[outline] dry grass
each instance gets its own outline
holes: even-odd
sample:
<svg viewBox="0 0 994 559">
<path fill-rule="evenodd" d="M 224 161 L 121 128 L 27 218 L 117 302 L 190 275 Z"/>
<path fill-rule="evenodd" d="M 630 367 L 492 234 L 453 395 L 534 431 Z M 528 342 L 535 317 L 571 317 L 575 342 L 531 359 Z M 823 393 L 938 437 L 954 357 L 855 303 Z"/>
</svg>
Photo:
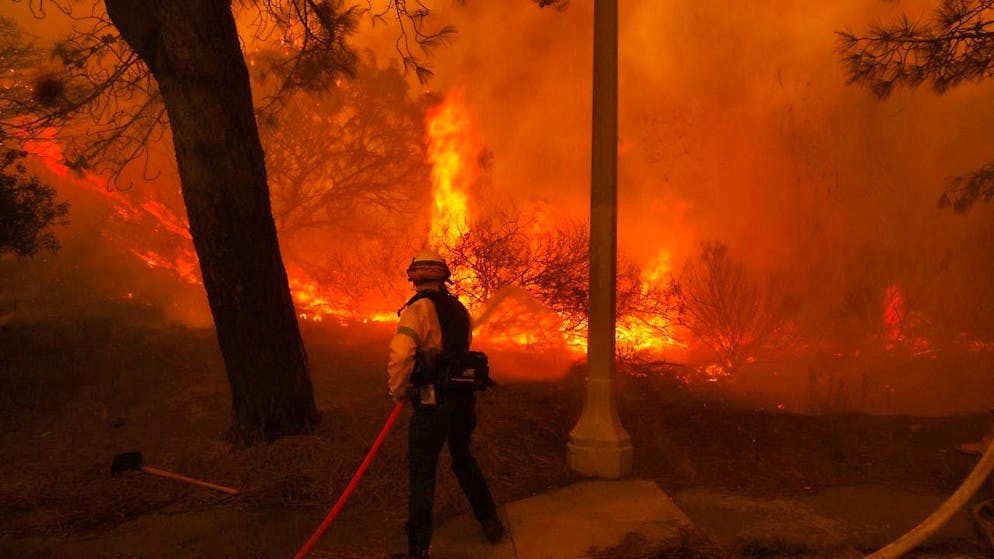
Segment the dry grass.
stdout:
<svg viewBox="0 0 994 559">
<path fill-rule="evenodd" d="M 628 533 L 619 545 L 609 548 L 593 548 L 588 553 L 590 559 L 731 559 L 735 554 L 721 545 L 714 541 L 698 529 L 681 530 L 680 540 L 670 542 L 656 543 L 651 542 L 643 535 L 636 533 Z"/>
<path fill-rule="evenodd" d="M 3 403 L 10 409 L 15 406 L 17 420 L 5 423 L 0 454 L 0 534 L 17 537 L 43 534 L 62 535 L 106 528 L 153 511 L 207 510 L 218 507 L 309 507 L 321 511 L 337 500 L 393 406 L 385 394 L 385 331 L 364 332 L 363 338 L 328 326 L 308 331 L 312 375 L 323 420 L 313 434 L 288 438 L 242 450 L 232 451 L 220 436 L 228 425 L 229 396 L 215 342 L 209 332 L 182 330 L 133 330 L 111 326 L 78 324 L 53 331 L 51 326 L 21 329 L 4 338 L 4 351 L 17 350 L 13 366 L 32 374 L 30 383 L 5 382 L 0 392 L 20 398 L 26 391 L 48 395 L 29 406 L 16 407 L 13 396 Z M 514 384 L 480 397 L 476 448 L 498 501 L 512 500 L 567 483 L 570 478 L 561 455 L 579 400 L 578 382 L 557 388 L 536 384 Z M 406 514 L 406 411 L 348 505 L 350 515 L 370 514 L 400 527 Z M 240 496 L 231 497 L 133 471 L 113 478 L 109 470 L 114 453 L 141 449 L 147 464 L 241 489 Z M 453 476 L 448 475 L 448 456 L 443 452 L 435 508 L 441 518 L 465 511 L 467 507 Z M 41 351 L 58 340 L 61 352 Z"/>
<path fill-rule="evenodd" d="M 301 534 L 337 499 L 393 406 L 385 394 L 383 364 L 389 329 L 374 327 L 355 332 L 326 325 L 305 331 L 322 422 L 314 433 L 233 452 L 223 440 L 230 413 L 228 389 L 212 332 L 180 329 L 133 329 L 105 321 L 9 327 L 0 334 L 0 418 L 0 537 L 59 536 L 104 530 L 153 512 L 180 514 L 208 511 L 303 511 L 307 525 L 292 528 Z M 943 451 L 983 435 L 989 420 L 983 415 L 936 418 L 801 415 L 753 410 L 729 404 L 724 397 L 734 386 L 688 386 L 674 376 L 658 371 L 653 375 L 619 377 L 620 413 L 636 447 L 636 475 L 657 480 L 668 492 L 691 486 L 722 488 L 755 495 L 800 494 L 828 486 L 863 483 L 891 483 L 948 488 L 958 483 L 974 463 L 969 457 Z M 479 398 L 475 450 L 498 502 L 509 502 L 569 483 L 573 479 L 564 462 L 565 443 L 583 401 L 582 371 L 575 371 L 559 383 L 510 382 Z M 339 537 L 356 546 L 335 551 L 335 557 L 368 556 L 371 550 L 388 551 L 406 516 L 406 412 L 342 514 Z M 233 497 L 136 472 L 113 478 L 109 470 L 114 453 L 141 449 L 147 464 L 239 488 L 243 494 Z M 632 540 L 613 550 L 594 550 L 594 557 L 712 557 L 708 541 L 690 539 L 678 550 L 651 550 Z M 442 455 L 435 511 L 441 520 L 469 509 Z M 287 554 L 260 540 L 251 554 L 262 558 Z M 904 456 L 925 457 L 910 464 Z"/>
</svg>

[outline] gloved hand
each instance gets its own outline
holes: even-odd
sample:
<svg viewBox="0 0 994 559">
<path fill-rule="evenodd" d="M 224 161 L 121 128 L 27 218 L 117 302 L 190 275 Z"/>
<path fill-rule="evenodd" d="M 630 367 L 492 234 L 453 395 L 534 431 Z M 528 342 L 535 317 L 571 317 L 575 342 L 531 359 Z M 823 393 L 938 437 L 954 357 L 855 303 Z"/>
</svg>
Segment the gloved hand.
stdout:
<svg viewBox="0 0 994 559">
<path fill-rule="evenodd" d="M 403 403 L 407 401 L 408 397 L 406 390 L 400 390 L 395 393 L 390 395 L 395 403 Z"/>
</svg>

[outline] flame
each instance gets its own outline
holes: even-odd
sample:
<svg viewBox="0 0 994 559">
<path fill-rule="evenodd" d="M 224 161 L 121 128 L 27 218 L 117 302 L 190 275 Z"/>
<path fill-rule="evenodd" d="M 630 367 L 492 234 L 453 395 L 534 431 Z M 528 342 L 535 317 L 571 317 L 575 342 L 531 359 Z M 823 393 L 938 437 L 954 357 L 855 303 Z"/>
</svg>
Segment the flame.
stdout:
<svg viewBox="0 0 994 559">
<path fill-rule="evenodd" d="M 910 351 L 912 355 L 920 356 L 933 354 L 934 348 L 932 341 L 920 334 L 920 328 L 928 322 L 920 312 L 908 310 L 907 301 L 904 292 L 900 286 L 895 284 L 889 286 L 885 289 L 883 320 L 885 342 L 885 349 L 894 350 L 900 347 L 905 350 Z"/>
<path fill-rule="evenodd" d="M 128 247 L 129 251 L 140 259 L 147 268 L 152 269 L 158 268 L 167 270 L 186 283 L 193 285 L 198 285 L 202 283 L 199 274 L 199 263 L 195 255 L 181 252 L 173 258 L 166 257 L 150 249 L 137 247 Z"/>
<path fill-rule="evenodd" d="M 428 161 L 432 165 L 433 207 L 428 243 L 445 254 L 445 248 L 454 246 L 467 231 L 470 220 L 469 196 L 479 176 L 478 156 L 481 144 L 473 127 L 473 120 L 459 91 L 447 95 L 443 103 L 428 112 L 426 123 L 429 142 Z M 503 319 L 495 321 L 496 326 L 484 329 L 484 338 L 489 344 L 503 346 L 521 346 L 550 345 L 563 347 L 576 353 L 586 353 L 586 327 L 566 328 L 566 319 L 553 313 L 535 312 L 533 300 L 520 299 L 521 293 L 516 293 L 518 299 L 516 312 L 514 303 L 496 302 L 505 305 Z M 617 328 L 618 345 L 627 353 L 637 353 L 685 346 L 670 335 L 669 316 L 629 317 L 620 318 Z M 645 296 L 661 290 L 671 278 L 670 252 L 665 249 L 643 275 L 641 288 Z M 531 242 L 535 248 L 542 237 L 554 229 L 551 207 L 537 201 L 532 208 Z M 455 269 L 452 273 L 457 280 L 472 280 L 467 271 Z M 480 307 L 469 309 L 477 315 L 485 311 Z"/>
<path fill-rule="evenodd" d="M 89 172 L 71 170 L 64 164 L 62 149 L 53 134 L 29 143 L 29 150 L 54 174 L 68 183 L 99 194 L 108 201 L 112 219 L 133 226 L 110 234 L 148 269 L 161 270 L 188 284 L 201 285 L 198 263 L 186 218 L 159 201 L 136 192 L 108 191 L 106 178 Z M 433 196 L 429 242 L 443 250 L 457 243 L 471 221 L 471 193 L 481 173 L 477 156 L 481 145 L 472 126 L 472 119 L 459 94 L 453 94 L 440 106 L 430 112 L 425 123 L 429 139 L 428 162 L 432 164 Z M 532 352 L 558 348 L 581 358 L 587 351 L 587 331 L 585 325 L 567 327 L 568 320 L 545 307 L 520 287 L 501 307 L 487 325 L 476 331 L 474 337 L 489 347 Z M 314 276 L 299 266 L 287 265 L 290 290 L 299 320 L 308 322 L 369 323 L 393 323 L 398 319 L 389 302 L 354 301 L 343 287 Z M 688 347 L 689 333 L 675 328 L 672 317 L 662 314 L 620 315 L 615 331 L 619 355 L 640 358 L 657 358 Z M 930 341 L 915 334 L 922 320 L 919 312 L 910 312 L 903 288 L 897 284 L 886 287 L 883 298 L 882 326 L 888 350 L 900 348 L 915 356 L 936 356 Z M 649 300 L 666 292 L 674 279 L 671 251 L 664 247 L 643 269 L 636 288 Z M 530 207 L 532 247 L 536 248 L 544 236 L 555 232 L 559 216 L 555 207 L 538 201 Z M 733 375 L 726 363 L 713 363 L 692 367 L 692 379 L 714 384 Z M 992 351 L 994 342 L 968 341 L 970 351 Z M 128 236 L 138 228 L 155 233 L 155 247 L 147 246 L 148 236 Z M 488 304 L 469 308 L 476 317 L 488 312 Z M 472 279 L 465 270 L 454 270 L 456 279 Z M 134 290 L 119 298 L 137 300 Z M 754 363 L 757 359 L 750 355 L 745 362 Z M 691 382 L 691 376 L 681 378 L 683 382 Z"/>
<path fill-rule="evenodd" d="M 673 329 L 670 317 L 663 314 L 655 314 L 641 317 L 629 316 L 620 316 L 616 330 L 617 342 L 622 347 L 622 351 L 631 353 L 650 352 L 658 353 L 670 349 L 687 347 L 687 345 L 673 337 L 670 333 Z M 640 288 L 643 296 L 652 297 L 665 291 L 672 277 L 671 257 L 669 249 L 665 249 L 642 271 Z"/>
<path fill-rule="evenodd" d="M 903 333 L 906 316 L 905 298 L 902 289 L 897 285 L 891 285 L 886 288 L 884 299 L 884 305 L 883 322 L 885 329 L 885 335 L 890 349 L 895 344 L 902 341 L 904 337 Z"/>
<path fill-rule="evenodd" d="M 306 321 L 321 322 L 327 319 L 334 319 L 341 323 L 345 323 L 355 320 L 361 321 L 362 317 L 358 311 L 348 308 L 340 303 L 344 298 L 341 293 L 337 293 L 332 289 L 312 278 L 302 269 L 291 266 L 288 270 L 288 280 L 292 297 L 300 319 Z"/>
<path fill-rule="evenodd" d="M 187 284 L 200 284 L 199 267 L 186 218 L 159 201 L 139 193 L 108 190 L 106 178 L 90 172 L 68 169 L 54 130 L 49 130 L 40 138 L 27 143 L 26 150 L 41 160 L 49 171 L 73 185 L 95 192 L 107 200 L 114 220 L 133 225 L 128 231 L 140 229 L 156 234 L 155 248 L 141 243 L 149 239 L 118 232 L 112 239 L 122 245 L 147 268 L 166 271 Z M 443 103 L 428 112 L 425 123 L 428 142 L 427 161 L 431 166 L 433 204 L 428 242 L 445 254 L 446 248 L 454 246 L 468 230 L 472 218 L 470 197 L 480 177 L 479 156 L 482 144 L 460 92 L 448 94 Z M 523 289 L 516 288 L 506 300 L 469 308 L 474 316 L 493 314 L 488 324 L 478 330 L 476 337 L 492 346 L 515 348 L 563 348 L 578 356 L 587 352 L 587 331 L 585 325 L 569 325 L 567 318 L 549 310 Z M 344 286 L 336 286 L 298 266 L 287 265 L 290 292 L 300 320 L 318 322 L 330 320 L 345 323 L 391 323 L 397 320 L 391 304 L 383 301 L 356 301 L 349 297 Z M 620 315 L 615 329 L 619 353 L 635 356 L 658 356 L 668 351 L 688 348 L 689 333 L 675 328 L 673 317 L 662 314 L 636 315 Z M 903 289 L 895 284 L 885 289 L 882 322 L 889 350 L 899 345 L 920 355 L 933 351 L 929 340 L 913 335 L 921 321 L 920 313 L 910 313 Z M 668 292 L 673 276 L 672 252 L 664 246 L 642 271 L 636 288 L 649 300 Z M 536 248 L 544 236 L 554 232 L 559 218 L 555 207 L 543 202 L 535 202 L 530 209 L 532 246 Z M 697 369 L 701 378 L 713 383 L 731 374 L 726 364 L 712 364 Z M 976 341 L 969 347 L 975 351 L 989 351 L 994 343 Z M 466 270 L 453 270 L 456 279 L 471 280 Z M 133 290 L 124 297 L 134 299 Z M 756 357 L 748 356 L 747 362 L 753 363 Z M 495 304 L 501 310 L 490 312 Z"/>
<path fill-rule="evenodd" d="M 140 192 L 122 192 L 108 189 L 106 178 L 90 172 L 70 170 L 65 164 L 63 152 L 53 129 L 41 138 L 28 143 L 28 151 L 39 158 L 52 173 L 74 185 L 97 193 L 109 202 L 113 219 L 132 227 L 116 229 L 133 232 L 137 227 L 155 234 L 152 244 L 146 236 L 117 233 L 114 237 L 147 268 L 162 270 L 189 284 L 201 284 L 199 265 L 186 218 L 154 198 L 142 197 Z M 428 242 L 445 253 L 446 247 L 454 246 L 467 231 L 471 218 L 471 193 L 479 177 L 480 170 L 478 158 L 482 144 L 473 126 L 473 121 L 460 92 L 448 94 L 443 103 L 427 113 L 428 161 L 432 167 L 433 202 Z M 546 308 L 521 289 L 505 303 L 489 327 L 481 329 L 477 337 L 492 346 L 512 348 L 562 348 L 581 356 L 587 351 L 586 326 L 567 327 L 567 319 Z M 361 310 L 341 289 L 315 277 L 299 266 L 288 265 L 288 282 L 298 318 L 303 321 L 374 322 L 394 322 L 397 313 L 384 309 L 383 302 Z M 638 317 L 622 316 L 617 327 L 619 346 L 629 354 L 686 346 L 669 335 L 669 318 L 664 316 Z M 641 288 L 646 295 L 665 287 L 671 278 L 670 252 L 664 249 L 642 274 Z M 533 206 L 532 243 L 539 243 L 544 235 L 554 232 L 557 219 L 555 207 L 537 201 Z M 470 279 L 466 270 L 454 270 L 457 279 Z M 469 310 L 477 316 L 486 311 L 481 305 Z"/>
<path fill-rule="evenodd" d="M 437 247 L 451 247 L 458 241 L 459 237 L 467 231 L 469 219 L 468 194 L 477 180 L 479 169 L 477 163 L 480 145 L 473 131 L 471 118 L 459 92 L 453 92 L 448 95 L 443 103 L 430 111 L 427 116 L 427 129 L 429 144 L 427 157 L 432 166 L 433 197 L 434 201 L 429 238 L 429 245 Z"/>
</svg>

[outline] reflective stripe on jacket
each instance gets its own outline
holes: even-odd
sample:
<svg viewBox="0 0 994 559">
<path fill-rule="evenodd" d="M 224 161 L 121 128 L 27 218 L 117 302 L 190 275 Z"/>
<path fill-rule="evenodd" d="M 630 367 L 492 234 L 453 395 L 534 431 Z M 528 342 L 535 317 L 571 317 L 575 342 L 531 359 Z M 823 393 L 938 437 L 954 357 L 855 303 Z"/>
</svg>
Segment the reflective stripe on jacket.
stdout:
<svg viewBox="0 0 994 559">
<path fill-rule="evenodd" d="M 390 354 L 387 370 L 390 395 L 396 395 L 405 389 L 415 365 L 415 354 L 417 349 L 426 354 L 436 353 L 442 350 L 442 333 L 434 303 L 426 297 L 417 300 L 402 311 L 396 333 L 389 344 Z"/>
</svg>

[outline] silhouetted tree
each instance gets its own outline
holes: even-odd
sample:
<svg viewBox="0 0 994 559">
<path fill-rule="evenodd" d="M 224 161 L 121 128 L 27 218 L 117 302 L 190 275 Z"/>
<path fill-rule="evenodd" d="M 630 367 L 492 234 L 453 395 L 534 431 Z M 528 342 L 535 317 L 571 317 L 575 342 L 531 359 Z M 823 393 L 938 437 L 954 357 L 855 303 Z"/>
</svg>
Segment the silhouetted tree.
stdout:
<svg viewBox="0 0 994 559">
<path fill-rule="evenodd" d="M 52 225 L 63 223 L 68 212 L 68 203 L 56 201 L 57 193 L 50 186 L 43 184 L 35 177 L 28 175 L 23 164 L 25 153 L 5 145 L 10 143 L 5 133 L 0 129 L 0 254 L 11 253 L 21 256 L 31 255 L 42 249 L 56 249 L 59 245 L 54 235 L 47 229 Z M 0 17 L 0 69 L 7 69 L 0 73 L 0 88 L 7 91 L 23 89 L 24 85 L 9 77 L 39 63 L 38 53 L 29 40 L 11 20 Z"/>
<path fill-rule="evenodd" d="M 304 350 L 273 223 L 263 155 L 256 126 L 250 81 L 229 1 L 132 2 L 127 0 L 106 0 L 106 11 L 96 2 L 90 14 L 76 14 L 77 29 L 54 46 L 54 63 L 24 76 L 18 85 L 0 94 L 0 121 L 11 136 L 30 141 L 55 128 L 67 146 L 67 165 L 80 170 L 95 167 L 116 176 L 127 163 L 147 153 L 148 141 L 162 132 L 168 116 L 188 219 L 232 392 L 232 440 L 244 444 L 307 431 L 316 423 L 317 413 Z M 262 0 L 247 7 L 258 10 L 260 24 L 287 43 L 285 63 L 270 66 L 281 82 L 269 106 L 305 84 L 321 84 L 351 70 L 348 64 L 354 57 L 345 44 L 356 13 L 337 2 L 309 0 Z M 48 3 L 69 12 L 72 4 Z"/>
<path fill-rule="evenodd" d="M 90 4 L 90 13 L 74 13 L 75 30 L 55 45 L 53 62 L 29 72 L 26 66 L 5 65 L 3 79 L 15 80 L 13 86 L 0 90 L 0 133 L 22 142 L 45 137 L 51 129 L 58 130 L 69 168 L 105 170 L 114 182 L 128 163 L 147 155 L 149 142 L 169 129 L 173 142 L 188 219 L 232 392 L 233 419 L 232 439 L 245 444 L 309 430 L 318 419 L 305 356 L 272 215 L 264 157 L 258 132 L 248 71 L 232 9 L 256 10 L 255 38 L 279 40 L 283 55 L 259 60 L 279 84 L 263 101 L 263 115 L 285 107 L 294 91 L 323 88 L 343 75 L 352 75 L 356 58 L 346 41 L 363 9 L 345 6 L 344 0 L 258 0 L 241 3 L 219 0 L 147 1 L 107 0 Z M 389 0 L 379 14 L 368 3 L 365 12 L 383 20 L 389 15 L 401 29 L 396 46 L 405 66 L 423 80 L 432 74 L 413 50 L 442 42 L 455 31 L 448 26 L 432 32 L 426 24 L 428 9 L 398 0 Z M 70 14 L 74 4 L 68 0 L 28 3 L 35 10 L 52 7 Z"/>
<path fill-rule="evenodd" d="M 890 25 L 871 27 L 865 35 L 847 31 L 839 32 L 843 60 L 847 67 L 850 82 L 866 86 L 881 98 L 887 97 L 896 86 L 914 87 L 928 82 L 939 94 L 965 81 L 983 80 L 994 76 L 994 0 L 941 0 L 932 20 L 927 22 L 913 22 L 905 16 Z M 978 201 L 990 201 L 994 196 L 994 161 L 972 172 L 952 179 L 950 187 L 940 198 L 940 207 L 950 206 L 958 212 L 966 211 Z"/>
<path fill-rule="evenodd" d="M 245 444 L 310 430 L 318 418 L 303 345 L 272 218 L 263 152 L 256 126 L 249 78 L 229 2 L 194 0 L 138 3 L 125 0 L 106 0 L 108 14 L 124 40 L 151 72 L 169 119 L 189 222 L 232 391 L 234 425 L 231 431 L 232 439 Z"/>
<path fill-rule="evenodd" d="M 734 367 L 774 336 L 784 324 L 784 310 L 778 296 L 780 292 L 772 282 L 764 283 L 753 277 L 744 265 L 729 256 L 727 246 L 717 242 L 703 243 L 699 253 L 687 261 L 673 288 L 679 303 L 679 322 L 719 356 L 726 366 Z"/>
<path fill-rule="evenodd" d="M 19 159 L 23 158 L 24 154 L 9 150 L 0 152 L 0 254 L 12 253 L 18 256 L 30 256 L 42 249 L 54 250 L 59 247 L 56 237 L 48 230 L 49 226 L 64 224 L 69 207 L 67 202 L 56 202 L 57 193 L 54 189 L 40 182 L 37 178 L 28 175 L 25 168 Z"/>
</svg>

